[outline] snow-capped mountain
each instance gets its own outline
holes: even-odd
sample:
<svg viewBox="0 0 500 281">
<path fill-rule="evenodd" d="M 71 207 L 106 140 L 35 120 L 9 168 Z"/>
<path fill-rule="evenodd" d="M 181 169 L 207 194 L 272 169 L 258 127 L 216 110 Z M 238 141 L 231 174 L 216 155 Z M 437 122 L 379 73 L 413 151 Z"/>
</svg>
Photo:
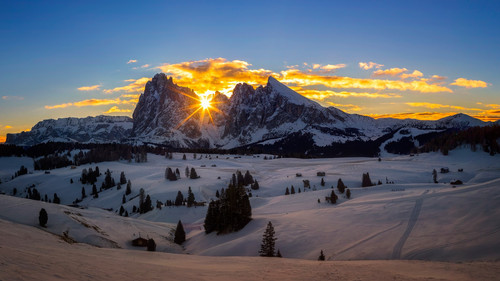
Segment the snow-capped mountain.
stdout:
<svg viewBox="0 0 500 281">
<path fill-rule="evenodd" d="M 55 142 L 68 142 L 97 143 L 120 142 L 130 136 L 133 124 L 131 117 L 121 116 L 102 116 L 79 118 L 71 118 L 49 119 L 38 122 L 30 131 L 16 134 L 7 134 L 6 143 L 20 145 L 29 146 L 50 141 Z"/>
<path fill-rule="evenodd" d="M 464 114 L 459 114 L 434 121 L 426 121 L 410 119 L 403 120 L 388 118 L 380 119 L 354 114 L 348 114 L 334 107 L 325 107 L 299 94 L 272 77 L 268 78 L 267 85 L 255 88 L 245 83 L 236 85 L 230 98 L 217 92 L 212 101 L 213 108 L 208 112 L 201 109 L 198 95 L 191 89 L 176 85 L 171 77 L 159 72 L 146 86 L 133 113 L 133 120 L 127 117 L 115 117 L 103 116 L 82 118 L 65 118 L 57 120 L 45 120 L 34 126 L 31 132 L 24 132 L 20 134 L 8 134 L 6 143 L 28 145 L 49 141 L 108 142 L 125 140 L 135 142 L 147 142 L 168 145 L 172 147 L 211 148 L 219 148 L 228 149 L 252 145 L 271 145 L 282 142 L 295 142 L 297 137 L 307 136 L 309 147 L 324 147 L 351 141 L 369 142 L 383 137 L 405 129 L 420 134 L 432 131 L 442 131 L 448 129 L 462 129 L 474 126 L 482 126 L 490 124 Z"/>
</svg>

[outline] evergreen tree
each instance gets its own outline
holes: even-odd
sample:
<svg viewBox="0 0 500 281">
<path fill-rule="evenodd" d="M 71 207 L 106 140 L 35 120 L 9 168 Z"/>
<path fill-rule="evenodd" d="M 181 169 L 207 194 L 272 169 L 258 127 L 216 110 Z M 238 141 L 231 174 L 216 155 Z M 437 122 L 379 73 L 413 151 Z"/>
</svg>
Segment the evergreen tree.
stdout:
<svg viewBox="0 0 500 281">
<path fill-rule="evenodd" d="M 177 179 L 180 179 L 180 172 L 178 168 L 176 168 L 175 174 Z"/>
<path fill-rule="evenodd" d="M 70 184 L 73 184 L 74 183 L 72 177 L 70 180 Z"/>
<path fill-rule="evenodd" d="M 175 201 L 175 206 L 181 206 L 183 204 L 184 198 L 184 197 L 181 191 L 178 191 Z"/>
<path fill-rule="evenodd" d="M 122 216 L 125 210 L 124 211 L 123 204 L 120 208 L 119 213 L 120 216 Z"/>
<path fill-rule="evenodd" d="M 124 217 L 128 217 L 129 215 L 127 210 L 126 209 L 124 216 Z"/>
<path fill-rule="evenodd" d="M 188 207 L 192 207 L 190 206 L 194 205 L 195 201 L 195 197 L 191 189 L 191 187 L 188 188 L 187 206 Z"/>
<path fill-rule="evenodd" d="M 252 189 L 254 190 L 258 190 L 260 187 L 257 180 L 254 180 L 254 182 L 251 186 Z"/>
<path fill-rule="evenodd" d="M 349 199 L 350 199 L 351 195 L 351 192 L 348 187 L 346 190 L 346 198 Z"/>
<path fill-rule="evenodd" d="M 187 165 L 185 169 L 185 174 L 186 178 L 189 178 L 190 176 L 190 171 Z"/>
<path fill-rule="evenodd" d="M 151 199 L 149 195 L 149 193 L 140 207 L 140 213 L 145 213 L 151 211 L 153 208 Z"/>
<path fill-rule="evenodd" d="M 186 160 L 186 155 L 184 153 L 183 156 L 182 160 Z"/>
<path fill-rule="evenodd" d="M 147 245 L 147 251 L 155 251 L 156 249 L 156 245 L 155 241 L 151 238 L 149 240 L 148 238 Z"/>
<path fill-rule="evenodd" d="M 86 196 L 85 188 L 82 186 L 82 191 L 81 189 L 82 198 L 81 196 L 82 200 L 87 197 Z"/>
<path fill-rule="evenodd" d="M 373 186 L 373 184 L 371 180 L 368 171 L 365 175 L 363 172 L 362 181 L 362 187 L 366 187 Z"/>
<path fill-rule="evenodd" d="M 93 184 L 92 189 L 92 195 L 95 197 L 93 198 L 98 198 L 98 194 L 97 189 L 95 184 Z"/>
<path fill-rule="evenodd" d="M 290 188 L 286 187 L 285 195 L 289 195 L 290 193 L 289 189 Z"/>
<path fill-rule="evenodd" d="M 126 184 L 127 182 L 124 172 L 122 171 L 120 175 L 120 184 Z"/>
<path fill-rule="evenodd" d="M 254 182 L 254 180 L 249 171 L 247 170 L 244 176 L 244 177 L 243 181 L 245 186 L 251 184 L 255 183 Z"/>
<path fill-rule="evenodd" d="M 142 213 L 143 213 L 143 208 L 145 197 L 145 190 L 142 188 L 140 188 L 139 195 L 139 212 Z"/>
<path fill-rule="evenodd" d="M 198 176 L 196 171 L 193 166 L 191 169 L 190 175 L 190 179 L 196 179 L 200 177 Z"/>
<path fill-rule="evenodd" d="M 130 178 L 127 183 L 125 195 L 127 195 L 131 194 L 131 183 Z"/>
<path fill-rule="evenodd" d="M 60 204 L 60 199 L 57 195 L 57 193 L 54 193 L 53 199 L 53 203 L 56 204 Z"/>
<path fill-rule="evenodd" d="M 39 213 L 39 225 L 43 227 L 46 227 L 46 225 L 48 221 L 48 215 L 45 209 L 43 208 L 42 208 Z"/>
<path fill-rule="evenodd" d="M 337 185 L 337 189 L 339 192 L 339 193 L 343 194 L 345 190 L 346 187 L 343 182 L 341 178 L 339 178 Z"/>
<path fill-rule="evenodd" d="M 220 198 L 220 195 L 219 190 L 217 190 L 215 196 L 217 197 L 215 198 Z"/>
<path fill-rule="evenodd" d="M 114 186 L 115 185 L 114 180 L 115 179 L 112 179 L 110 170 L 108 169 L 107 169 L 105 178 L 103 184 L 104 189 L 108 189 Z"/>
<path fill-rule="evenodd" d="M 321 186 L 325 186 L 325 182 L 323 177 L 321 180 L 321 184 L 320 182 Z"/>
<path fill-rule="evenodd" d="M 437 172 L 434 168 L 432 174 L 433 178 L 433 182 L 435 183 L 438 183 L 437 178 Z"/>
<path fill-rule="evenodd" d="M 275 233 L 274 228 L 271 222 L 269 221 L 263 236 L 260 250 L 259 251 L 260 256 L 269 257 L 274 257 L 275 255 L 275 241 L 278 239 L 274 237 Z"/>
<path fill-rule="evenodd" d="M 291 187 L 291 192 L 289 193 L 294 194 L 295 194 L 295 190 L 293 184 Z"/>
<path fill-rule="evenodd" d="M 338 198 L 338 197 L 335 193 L 333 189 L 331 192 L 330 199 L 332 204 L 335 204 Z"/>
<path fill-rule="evenodd" d="M 325 257 L 323 251 L 321 250 L 320 256 L 318 258 L 319 261 L 325 261 Z"/>
<path fill-rule="evenodd" d="M 117 190 L 120 190 L 121 188 L 121 184 L 119 183 L 115 186 L 117 186 Z"/>
<path fill-rule="evenodd" d="M 171 181 L 176 181 L 177 179 L 177 177 L 175 173 L 174 173 L 170 167 L 169 166 L 166 170 L 166 178 Z"/>
<path fill-rule="evenodd" d="M 185 233 L 181 220 L 179 220 L 177 225 L 175 233 L 174 240 L 175 243 L 180 245 L 186 240 Z"/>
<path fill-rule="evenodd" d="M 125 194 L 123 194 L 122 199 L 122 204 L 125 204 L 126 203 L 126 199 Z"/>
</svg>

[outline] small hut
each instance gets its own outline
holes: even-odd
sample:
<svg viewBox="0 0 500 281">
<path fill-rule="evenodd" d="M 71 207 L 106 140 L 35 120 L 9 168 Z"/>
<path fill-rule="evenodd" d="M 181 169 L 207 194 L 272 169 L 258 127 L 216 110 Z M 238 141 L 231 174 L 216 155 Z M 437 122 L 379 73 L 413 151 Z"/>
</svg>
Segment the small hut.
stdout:
<svg viewBox="0 0 500 281">
<path fill-rule="evenodd" d="M 136 247 L 146 247 L 148 242 L 148 240 L 144 238 L 140 237 L 138 238 L 137 238 L 133 240 L 132 241 L 132 245 Z"/>
</svg>

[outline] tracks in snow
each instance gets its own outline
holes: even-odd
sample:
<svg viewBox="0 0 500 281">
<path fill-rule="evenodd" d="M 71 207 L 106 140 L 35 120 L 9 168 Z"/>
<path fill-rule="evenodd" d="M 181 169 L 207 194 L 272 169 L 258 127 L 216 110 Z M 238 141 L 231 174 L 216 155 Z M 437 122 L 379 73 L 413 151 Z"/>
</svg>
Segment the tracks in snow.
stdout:
<svg viewBox="0 0 500 281">
<path fill-rule="evenodd" d="M 399 240 L 394 247 L 391 259 L 400 259 L 403 246 L 411 233 L 418 219 L 422 206 L 423 202 L 423 198 L 418 198 L 420 199 L 417 199 L 414 207 L 410 216 L 407 227 L 401 238 Z"/>
</svg>

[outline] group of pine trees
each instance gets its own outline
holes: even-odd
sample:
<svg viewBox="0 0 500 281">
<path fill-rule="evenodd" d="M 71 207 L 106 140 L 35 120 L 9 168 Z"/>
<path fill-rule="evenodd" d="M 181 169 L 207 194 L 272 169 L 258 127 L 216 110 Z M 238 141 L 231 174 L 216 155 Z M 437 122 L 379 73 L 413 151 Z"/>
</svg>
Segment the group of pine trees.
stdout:
<svg viewBox="0 0 500 281">
<path fill-rule="evenodd" d="M 91 166 L 88 170 L 85 168 L 83 169 L 81 174 L 80 181 L 83 184 L 93 184 L 98 181 L 97 180 L 97 179 L 101 174 L 98 166 L 96 166 L 94 170 L 93 170 Z"/>
<path fill-rule="evenodd" d="M 238 178 L 234 173 L 232 179 L 226 191 L 223 188 L 219 195 L 219 199 L 210 202 L 208 208 L 204 224 L 205 231 L 207 234 L 214 231 L 218 234 L 222 234 L 237 231 L 243 228 L 251 219 L 251 207 L 248 194 L 243 186 L 243 181 L 238 181 Z"/>
<path fill-rule="evenodd" d="M 171 181 L 175 181 L 181 178 L 180 172 L 178 168 L 176 168 L 175 172 L 169 167 L 167 167 L 165 171 L 165 179 L 167 179 Z M 185 172 L 186 178 L 195 179 L 200 178 L 197 173 L 194 167 L 190 167 L 192 168 L 190 169 L 187 167 L 186 166 Z"/>
</svg>

